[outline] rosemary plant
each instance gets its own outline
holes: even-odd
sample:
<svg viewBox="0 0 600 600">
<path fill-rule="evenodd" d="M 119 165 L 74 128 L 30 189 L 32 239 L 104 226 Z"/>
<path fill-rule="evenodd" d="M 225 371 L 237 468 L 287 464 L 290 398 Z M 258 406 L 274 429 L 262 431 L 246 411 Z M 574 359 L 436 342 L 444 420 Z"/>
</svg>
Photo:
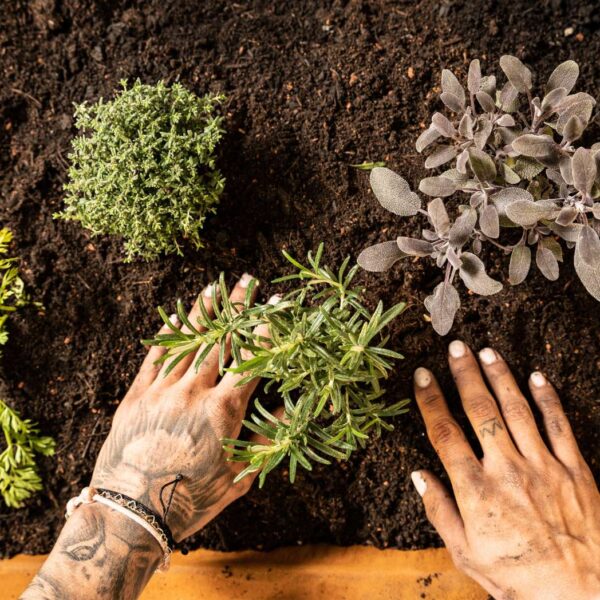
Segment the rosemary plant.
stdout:
<svg viewBox="0 0 600 600">
<path fill-rule="evenodd" d="M 41 436 L 36 424 L 32 423 L 29 419 L 22 419 L 17 412 L 9 407 L 4 401 L 0 400 L 0 425 L 5 439 L 6 447 L 0 454 L 0 492 L 7 506 L 13 508 L 18 508 L 23 506 L 24 501 L 36 492 L 42 489 L 42 484 L 35 458 L 36 454 L 48 456 L 54 455 L 55 443 L 51 437 Z"/>
<path fill-rule="evenodd" d="M 392 430 L 389 419 L 406 411 L 407 399 L 388 405 L 382 398 L 384 391 L 379 383 L 389 375 L 393 359 L 402 359 L 402 355 L 386 347 L 385 327 L 405 309 L 405 303 L 399 303 L 385 312 L 381 301 L 372 313 L 361 302 L 361 290 L 350 287 L 359 267 L 349 268 L 349 257 L 336 272 L 321 264 L 323 244 L 314 255 L 309 252 L 305 266 L 284 251 L 284 257 L 296 268 L 295 272 L 272 282 L 295 281 L 299 284 L 276 304 L 251 304 L 252 288 L 248 290 L 245 301 L 236 305 L 230 301 L 223 274 L 213 289 L 214 318 L 204 310 L 195 325 L 189 321 L 181 302 L 177 303 L 178 316 L 191 332 L 182 332 L 171 323 L 164 310 L 159 309 L 161 316 L 171 330 L 143 343 L 169 348 L 161 360 L 170 361 L 167 371 L 190 353 L 197 353 L 196 369 L 216 343 L 221 347 L 220 370 L 245 374 L 239 385 L 258 377 L 268 380 L 265 389 L 276 388 L 283 401 L 283 417 L 276 417 L 256 399 L 255 412 L 243 423 L 248 430 L 267 439 L 267 443 L 245 440 L 224 439 L 223 444 L 232 461 L 247 462 L 248 466 L 237 476 L 238 480 L 253 472 L 260 471 L 259 484 L 263 485 L 267 474 L 288 457 L 290 481 L 294 482 L 298 465 L 311 471 L 313 462 L 330 464 L 331 459 L 345 460 L 355 449 L 365 446 L 371 435 L 379 436 L 383 430 Z M 227 336 L 231 338 L 232 355 L 238 367 L 226 367 L 223 352 Z M 267 325 L 269 337 L 261 337 L 254 331 L 258 325 Z"/>
</svg>

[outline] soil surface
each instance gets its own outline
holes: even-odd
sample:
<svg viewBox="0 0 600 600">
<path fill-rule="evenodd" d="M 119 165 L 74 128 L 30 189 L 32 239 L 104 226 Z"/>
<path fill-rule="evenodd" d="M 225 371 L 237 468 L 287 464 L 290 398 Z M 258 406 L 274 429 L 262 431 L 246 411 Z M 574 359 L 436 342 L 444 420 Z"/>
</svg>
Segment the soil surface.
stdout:
<svg viewBox="0 0 600 600">
<path fill-rule="evenodd" d="M 157 0 L 134 1 L 16 0 L 0 13 L 0 222 L 13 229 L 25 279 L 33 297 L 44 304 L 44 313 L 31 309 L 12 321 L 10 341 L 3 355 L 5 397 L 57 439 L 57 456 L 42 463 L 45 490 L 20 511 L 0 510 L 1 554 L 48 552 L 63 521 L 64 503 L 89 481 L 92 467 L 116 406 L 132 380 L 145 353 L 138 340 L 158 329 L 157 305 L 172 308 L 178 296 L 191 303 L 199 288 L 225 270 L 233 277 L 249 270 L 261 279 L 265 298 L 275 289 L 266 283 L 284 270 L 282 247 L 299 256 L 326 240 L 326 259 L 331 265 L 373 243 L 418 230 L 419 220 L 399 220 L 379 207 L 369 189 L 367 173 L 349 167 L 355 162 L 383 160 L 414 184 L 424 171 L 413 142 L 438 106 L 439 72 L 445 66 L 464 76 L 470 59 L 479 57 L 485 71 L 498 71 L 497 59 L 506 52 L 522 57 L 544 81 L 557 63 L 571 57 L 581 64 L 579 88 L 599 97 L 600 14 L 592 2 L 510 0 L 467 2 L 457 0 L 312 2 Z M 110 96 L 121 78 L 139 78 L 146 82 L 179 80 L 196 92 L 225 91 L 228 135 L 221 145 L 220 166 L 228 181 L 218 214 L 206 222 L 206 249 L 149 263 L 124 263 L 120 240 L 90 237 L 79 225 L 52 220 L 52 214 L 61 208 L 69 147 L 73 134 L 73 103 Z M 261 548 L 316 542 L 418 548 L 441 543 L 427 522 L 409 478 L 412 469 L 427 466 L 441 471 L 415 411 L 397 419 L 396 428 L 346 463 L 301 474 L 293 487 L 281 472 L 271 475 L 264 490 L 254 489 L 189 542 L 220 549 Z M 461 292 L 463 304 L 451 336 L 459 336 L 478 348 L 491 344 L 507 357 L 521 383 L 533 369 L 542 369 L 558 386 L 582 447 L 596 475 L 600 475 L 599 306 L 576 280 L 569 251 L 559 280 L 551 284 L 536 271 L 525 284 L 485 299 Z M 406 261 L 384 276 L 360 274 L 370 302 L 408 300 L 412 307 L 391 327 L 391 345 L 407 355 L 388 385 L 390 401 L 411 395 L 411 371 L 421 364 L 434 368 L 458 406 L 445 364 L 447 338 L 438 337 L 424 318 L 423 299 L 439 281 L 439 272 L 424 262 Z M 500 252 L 491 252 L 492 274 L 506 282 L 508 261 Z"/>
</svg>

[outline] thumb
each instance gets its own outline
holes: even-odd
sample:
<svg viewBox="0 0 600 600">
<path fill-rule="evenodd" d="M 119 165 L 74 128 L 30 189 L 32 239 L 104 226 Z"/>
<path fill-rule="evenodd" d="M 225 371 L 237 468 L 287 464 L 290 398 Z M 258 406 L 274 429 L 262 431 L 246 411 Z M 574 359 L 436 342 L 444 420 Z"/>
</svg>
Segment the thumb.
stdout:
<svg viewBox="0 0 600 600">
<path fill-rule="evenodd" d="M 417 491 L 422 497 L 427 517 L 436 530 L 455 560 L 457 554 L 462 554 L 466 548 L 466 540 L 464 524 L 455 500 L 440 480 L 432 473 L 425 470 L 411 472 L 411 478 Z"/>
</svg>

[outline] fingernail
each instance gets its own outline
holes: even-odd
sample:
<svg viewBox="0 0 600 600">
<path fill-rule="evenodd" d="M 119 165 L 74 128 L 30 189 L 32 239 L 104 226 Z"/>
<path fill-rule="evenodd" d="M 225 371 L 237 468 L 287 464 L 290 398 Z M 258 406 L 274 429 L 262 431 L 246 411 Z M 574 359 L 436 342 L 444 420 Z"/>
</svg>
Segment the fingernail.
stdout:
<svg viewBox="0 0 600 600">
<path fill-rule="evenodd" d="M 432 378 L 431 377 L 431 373 L 425 368 L 420 367 L 415 370 L 414 377 L 415 382 L 418 387 L 423 388 L 427 387 L 431 382 Z"/>
<path fill-rule="evenodd" d="M 450 343 L 449 347 L 449 351 L 450 355 L 454 358 L 459 358 L 465 355 L 466 350 L 466 346 L 461 340 L 455 340 Z"/>
<path fill-rule="evenodd" d="M 497 360 L 497 356 L 494 350 L 490 348 L 486 348 L 481 350 L 479 354 L 481 361 L 486 365 L 491 365 Z"/>
<path fill-rule="evenodd" d="M 214 286 L 213 284 L 209 284 L 204 290 L 203 295 L 208 298 L 211 298 L 213 293 Z"/>
<path fill-rule="evenodd" d="M 535 387 L 543 387 L 546 383 L 546 379 L 542 373 L 538 371 L 532 373 L 530 377 L 531 381 Z"/>
<path fill-rule="evenodd" d="M 178 321 L 178 317 L 177 313 L 174 313 L 169 316 L 169 320 L 173 325 L 177 325 Z"/>
<path fill-rule="evenodd" d="M 427 484 L 420 471 L 415 471 L 411 473 L 411 478 L 414 485 L 417 491 L 421 497 L 425 494 L 427 488 Z"/>
<path fill-rule="evenodd" d="M 246 288 L 249 286 L 250 282 L 254 280 L 255 278 L 251 275 L 248 273 L 244 273 L 241 278 L 240 277 L 239 283 L 242 288 Z"/>
<path fill-rule="evenodd" d="M 276 295 L 271 296 L 269 300 L 268 299 L 268 304 L 275 305 L 279 303 L 282 299 L 281 295 L 276 294 Z"/>
</svg>

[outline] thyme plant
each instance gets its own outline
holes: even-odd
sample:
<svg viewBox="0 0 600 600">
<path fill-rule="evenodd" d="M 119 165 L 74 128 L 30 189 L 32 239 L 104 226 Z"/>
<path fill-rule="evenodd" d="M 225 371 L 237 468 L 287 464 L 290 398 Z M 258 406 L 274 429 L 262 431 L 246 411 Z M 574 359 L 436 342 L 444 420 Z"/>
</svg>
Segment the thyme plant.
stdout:
<svg viewBox="0 0 600 600">
<path fill-rule="evenodd" d="M 120 91 L 112 101 L 77 105 L 75 110 L 76 124 L 82 134 L 73 140 L 64 211 L 54 217 L 78 221 L 95 234 L 110 234 L 124 237 L 128 261 L 137 255 L 150 260 L 162 253 L 181 253 L 181 239 L 186 239 L 196 247 L 202 247 L 201 231 L 207 215 L 214 212 L 224 186 L 224 179 L 215 166 L 215 148 L 222 136 L 222 117 L 215 115 L 215 107 L 223 100 L 223 96 L 207 95 L 200 98 L 177 82 L 169 87 L 162 82 L 147 86 L 138 80 L 130 88 L 124 80 Z"/>
<path fill-rule="evenodd" d="M 482 74 L 478 59 L 469 64 L 466 90 L 450 70 L 442 70 L 440 99 L 448 113 L 434 112 L 431 124 L 416 140 L 417 152 L 431 149 L 425 163 L 427 169 L 446 169 L 438 175 L 421 179 L 419 191 L 432 198 L 424 211 L 421 199 L 403 178 L 385 167 L 371 170 L 371 187 L 383 207 L 402 217 L 423 214 L 427 223 L 418 239 L 401 236 L 397 240 L 378 244 L 363 251 L 357 260 L 366 270 L 383 271 L 405 256 L 429 257 L 444 273 L 443 279 L 425 300 L 435 331 L 444 336 L 451 328 L 461 300 L 455 286 L 457 275 L 472 292 L 483 295 L 497 294 L 502 288 L 502 284 L 488 276 L 480 254 L 485 244 L 497 246 L 510 256 L 508 281 L 514 286 L 524 281 L 530 271 L 533 248 L 537 267 L 546 278 L 556 281 L 563 258 L 562 240 L 567 248 L 574 248 L 574 265 L 580 280 L 593 297 L 600 301 L 600 142 L 587 147 L 579 143 L 597 102 L 587 93 L 572 93 L 579 74 L 578 64 L 569 59 L 553 71 L 540 95 L 533 94 L 533 74 L 517 57 L 503 56 L 499 63 L 507 81 L 500 87 L 495 76 Z M 447 200 L 458 196 L 460 204 L 449 216 Z"/>
<path fill-rule="evenodd" d="M 197 323 L 190 323 L 181 302 L 176 305 L 180 321 L 190 329 L 190 333 L 183 332 L 172 324 L 164 311 L 159 309 L 161 316 L 171 330 L 143 343 L 169 348 L 161 360 L 169 362 L 167 372 L 188 354 L 197 352 L 196 369 L 216 343 L 220 345 L 220 370 L 245 374 L 240 385 L 258 377 L 267 380 L 266 389 L 275 388 L 283 401 L 283 417 L 274 416 L 257 398 L 254 413 L 243 423 L 247 429 L 268 439 L 266 444 L 253 441 L 227 439 L 222 441 L 232 460 L 250 463 L 239 475 L 238 480 L 252 472 L 260 471 L 259 480 L 261 487 L 267 475 L 285 459 L 289 458 L 289 479 L 295 480 L 298 465 L 310 471 L 313 462 L 329 464 L 331 459 L 346 460 L 354 450 L 365 445 L 371 435 L 379 436 L 383 430 L 393 429 L 389 419 L 406 411 L 407 399 L 388 405 L 383 399 L 381 380 L 386 378 L 392 368 L 392 361 L 403 356 L 385 347 L 389 338 L 384 334 L 385 327 L 405 309 L 405 303 L 399 303 L 385 312 L 381 301 L 372 313 L 362 304 L 360 290 L 351 287 L 359 266 L 349 267 L 349 257 L 336 272 L 321 264 L 323 244 L 315 254 L 310 253 L 305 266 L 284 251 L 284 255 L 297 271 L 273 282 L 296 281 L 297 287 L 283 296 L 277 304 L 250 304 L 253 289 L 249 287 L 244 303 L 232 304 L 222 275 L 213 289 L 214 318 L 203 309 Z M 231 340 L 232 356 L 239 367 L 226 367 L 223 353 L 228 336 Z M 260 337 L 255 330 L 258 325 L 267 325 L 269 338 Z"/>
<path fill-rule="evenodd" d="M 12 508 L 19 508 L 23 506 L 25 500 L 38 491 L 42 489 L 42 483 L 36 462 L 36 455 L 50 456 L 54 454 L 55 442 L 51 437 L 41 436 L 38 427 L 28 419 L 23 420 L 16 411 L 10 408 L 4 401 L 0 400 L 0 422 L 6 446 L 0 454 L 0 492 L 6 505 Z"/>
</svg>

